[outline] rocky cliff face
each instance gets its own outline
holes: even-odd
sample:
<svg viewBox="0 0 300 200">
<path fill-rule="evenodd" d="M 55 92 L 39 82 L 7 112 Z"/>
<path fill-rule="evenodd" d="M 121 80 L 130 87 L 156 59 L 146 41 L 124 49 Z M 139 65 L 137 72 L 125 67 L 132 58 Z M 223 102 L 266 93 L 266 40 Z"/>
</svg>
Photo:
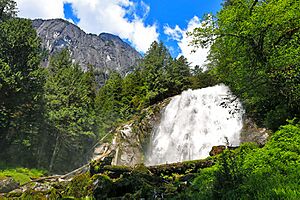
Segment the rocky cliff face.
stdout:
<svg viewBox="0 0 300 200">
<path fill-rule="evenodd" d="M 112 143 L 103 143 L 101 142 L 96 146 L 92 160 L 99 160 L 105 155 L 113 152 L 112 157 L 112 165 L 116 165 L 135 166 L 136 164 L 145 163 L 145 154 L 148 150 L 148 145 L 150 141 L 152 131 L 156 124 L 159 123 L 161 116 L 161 112 L 170 101 L 170 98 L 169 98 L 159 103 L 144 109 L 140 115 L 135 117 L 116 128 L 112 133 L 114 136 Z"/>
<path fill-rule="evenodd" d="M 75 25 L 62 19 L 55 19 L 47 20 L 37 19 L 33 21 L 33 25 L 42 41 L 42 45 L 51 55 L 63 48 L 70 48 L 72 58 L 84 68 L 85 70 L 89 64 L 95 67 L 96 71 L 108 74 L 110 70 L 115 70 L 124 75 L 130 71 L 132 66 L 136 65 L 141 56 L 138 52 L 129 45 L 123 41 L 117 36 L 106 33 L 102 33 L 98 36 L 93 34 L 87 34 Z M 47 59 L 44 64 L 47 65 L 48 61 Z"/>
</svg>

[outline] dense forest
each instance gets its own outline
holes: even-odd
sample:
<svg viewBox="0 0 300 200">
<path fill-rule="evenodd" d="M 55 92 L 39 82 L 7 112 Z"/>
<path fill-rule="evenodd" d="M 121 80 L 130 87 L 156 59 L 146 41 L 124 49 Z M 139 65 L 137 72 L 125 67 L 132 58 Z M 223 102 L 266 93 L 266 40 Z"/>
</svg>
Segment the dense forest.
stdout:
<svg viewBox="0 0 300 200">
<path fill-rule="evenodd" d="M 31 25 L 31 20 L 15 18 L 15 5 L 12 1 L 8 1 L 1 19 L 1 89 L 1 151 L 0 155 L 1 161 L 9 165 L 17 165 L 47 169 L 51 172 L 66 172 L 87 162 L 92 152 L 92 148 L 95 143 L 119 123 L 137 114 L 143 109 L 164 99 L 180 93 L 185 89 L 203 87 L 216 84 L 214 78 L 198 68 L 192 72 L 187 61 L 184 57 L 173 59 L 165 46 L 161 43 L 154 42 L 139 66 L 135 66 L 135 70 L 124 78 L 116 72 L 111 72 L 110 76 L 105 85 L 98 90 L 100 84 L 96 82 L 93 66 L 89 66 L 87 71 L 83 71 L 79 65 L 72 62 L 68 49 L 63 50 L 52 57 L 47 68 L 40 67 L 40 63 L 47 55 L 43 49 L 35 31 Z M 66 165 L 66 163 L 73 163 L 73 165 Z"/>
<path fill-rule="evenodd" d="M 111 72 L 103 87 L 99 87 L 92 65 L 85 70 L 72 61 L 68 48 L 51 57 L 48 68 L 41 67 L 41 62 L 48 56 L 29 20 L 16 18 L 17 6 L 13 0 L 1 0 L 0 5 L 0 159 L 0 169 L 19 167 L 36 168 L 45 170 L 50 174 L 67 172 L 88 162 L 94 145 L 103 137 L 120 124 L 140 114 L 142 110 L 167 98 L 179 94 L 184 90 L 202 88 L 222 83 L 228 85 L 232 91 L 243 103 L 248 117 L 253 119 L 259 126 L 269 128 L 273 133 L 264 147 L 249 143 L 243 144 L 237 150 L 227 150 L 218 156 L 216 165 L 197 171 L 196 176 L 184 190 L 176 191 L 171 198 L 180 199 L 300 199 L 300 121 L 300 2 L 292 0 L 224 0 L 222 9 L 214 16 L 210 14 L 204 17 L 203 25 L 190 33 L 195 47 L 210 47 L 207 70 L 203 71 L 199 65 L 193 68 L 183 56 L 174 59 L 162 42 L 153 42 L 140 62 L 133 71 L 124 77 L 116 72 Z"/>
</svg>

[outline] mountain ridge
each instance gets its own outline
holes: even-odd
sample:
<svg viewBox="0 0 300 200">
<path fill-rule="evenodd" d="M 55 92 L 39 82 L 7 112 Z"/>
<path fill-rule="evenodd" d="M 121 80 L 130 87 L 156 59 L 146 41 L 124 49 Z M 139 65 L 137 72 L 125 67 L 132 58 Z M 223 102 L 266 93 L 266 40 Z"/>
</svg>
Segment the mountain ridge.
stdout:
<svg viewBox="0 0 300 200">
<path fill-rule="evenodd" d="M 117 71 L 123 76 L 132 70 L 132 67 L 136 65 L 142 57 L 136 50 L 118 36 L 108 33 L 100 33 L 99 35 L 87 33 L 74 24 L 64 19 L 33 19 L 32 24 L 42 42 L 42 47 L 48 51 L 50 56 L 64 48 L 68 48 L 70 50 L 73 61 L 79 63 L 85 71 L 89 65 L 93 66 L 95 70 L 105 75 L 109 74 L 110 71 Z M 49 58 L 48 57 L 42 65 L 47 66 L 49 62 Z"/>
</svg>

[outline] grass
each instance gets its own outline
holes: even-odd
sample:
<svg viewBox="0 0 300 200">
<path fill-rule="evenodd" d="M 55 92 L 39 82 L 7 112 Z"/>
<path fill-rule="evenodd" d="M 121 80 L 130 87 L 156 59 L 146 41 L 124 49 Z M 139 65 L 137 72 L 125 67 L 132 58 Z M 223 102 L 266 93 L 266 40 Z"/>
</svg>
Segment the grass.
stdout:
<svg viewBox="0 0 300 200">
<path fill-rule="evenodd" d="M 4 169 L 1 167 L 0 174 L 0 180 L 9 177 L 13 178 L 16 182 L 20 183 L 21 185 L 26 183 L 30 181 L 33 179 L 43 176 L 46 174 L 46 171 L 37 169 L 30 169 L 18 167 L 14 168 L 10 168 Z"/>
</svg>

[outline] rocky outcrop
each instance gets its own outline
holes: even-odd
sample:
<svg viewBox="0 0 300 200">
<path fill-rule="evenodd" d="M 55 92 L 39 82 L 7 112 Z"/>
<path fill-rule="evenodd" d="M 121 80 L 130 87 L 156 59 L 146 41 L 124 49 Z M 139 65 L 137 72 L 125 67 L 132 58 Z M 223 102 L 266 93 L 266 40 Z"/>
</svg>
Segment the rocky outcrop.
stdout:
<svg viewBox="0 0 300 200">
<path fill-rule="evenodd" d="M 250 118 L 245 118 L 243 127 L 240 134 L 240 139 L 241 143 L 249 142 L 253 142 L 259 145 L 259 146 L 263 146 L 267 141 L 271 133 L 271 131 L 265 128 L 258 127 L 256 123 Z"/>
<path fill-rule="evenodd" d="M 96 160 L 103 155 L 107 151 L 114 151 L 115 154 L 111 164 L 116 165 L 120 165 L 133 166 L 137 164 L 144 163 L 145 154 L 149 143 L 152 131 L 156 124 L 159 123 L 161 116 L 161 112 L 165 106 L 169 103 L 170 99 L 167 99 L 162 102 L 144 109 L 139 115 L 134 117 L 129 121 L 121 125 L 109 134 L 114 134 L 113 142 L 109 143 L 100 143 L 95 147 L 94 154 L 92 160 Z"/>
<path fill-rule="evenodd" d="M 37 19 L 32 21 L 33 26 L 36 30 L 38 35 L 41 39 L 42 45 L 51 55 L 54 53 L 59 51 L 64 48 L 68 48 L 71 52 L 72 58 L 81 65 L 83 69 L 86 69 L 88 65 L 94 66 L 96 70 L 108 74 L 110 70 L 115 70 L 124 75 L 131 71 L 131 67 L 137 64 L 141 56 L 137 51 L 117 36 L 106 33 L 101 33 L 100 35 L 88 34 L 75 25 L 63 19 L 55 19 L 47 20 Z M 48 59 L 46 59 L 44 64 L 48 64 Z"/>
<path fill-rule="evenodd" d="M 166 99 L 166 100 L 150 107 L 142 111 L 140 115 L 133 118 L 133 119 L 119 127 L 115 131 L 115 136 L 113 142 L 114 147 L 115 146 L 116 150 L 116 154 L 112 164 L 116 165 L 120 165 L 133 166 L 137 164 L 144 163 L 145 153 L 147 152 L 147 148 L 149 143 L 152 131 L 156 124 L 159 123 L 161 116 L 161 112 L 165 106 L 169 103 L 170 99 Z"/>
</svg>

